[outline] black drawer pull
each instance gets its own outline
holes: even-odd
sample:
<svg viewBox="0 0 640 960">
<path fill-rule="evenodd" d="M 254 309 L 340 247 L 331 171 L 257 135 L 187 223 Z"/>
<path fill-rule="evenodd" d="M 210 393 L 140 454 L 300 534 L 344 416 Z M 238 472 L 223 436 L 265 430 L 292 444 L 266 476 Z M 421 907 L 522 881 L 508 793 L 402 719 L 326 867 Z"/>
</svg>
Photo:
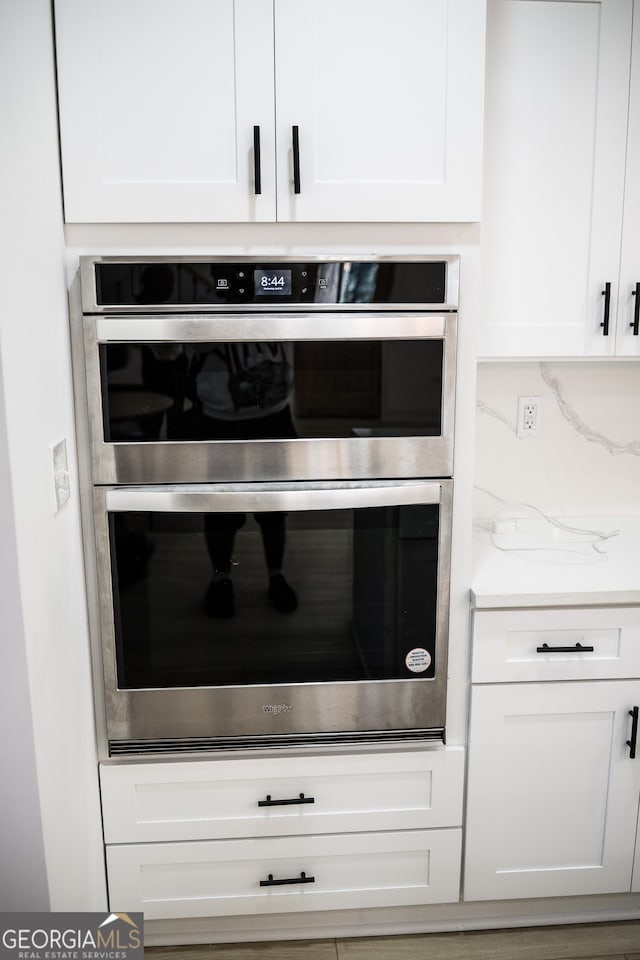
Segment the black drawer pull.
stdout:
<svg viewBox="0 0 640 960">
<path fill-rule="evenodd" d="M 635 759 L 636 757 L 637 738 L 638 732 L 638 727 L 640 708 L 636 706 L 628 712 L 632 719 L 632 724 L 631 739 L 625 742 L 630 749 L 630 753 L 629 755 L 630 759 Z"/>
<path fill-rule="evenodd" d="M 267 880 L 260 880 L 260 887 L 264 887 L 286 885 L 291 885 L 315 882 L 315 877 L 307 877 L 305 872 L 301 872 L 300 877 L 278 879 L 274 879 L 273 874 L 269 874 Z"/>
<path fill-rule="evenodd" d="M 634 318 L 630 325 L 632 327 L 634 336 L 640 336 L 640 283 L 636 283 L 635 288 L 632 292 L 632 296 L 635 296 L 634 313 Z"/>
<path fill-rule="evenodd" d="M 300 166 L 299 135 L 299 127 L 295 124 L 292 128 L 293 171 L 294 187 L 294 194 L 301 194 Z"/>
<path fill-rule="evenodd" d="M 261 195 L 261 157 L 260 134 L 260 126 L 253 126 L 254 152 L 254 191 L 256 195 Z"/>
<path fill-rule="evenodd" d="M 578 642 L 573 646 L 550 646 L 546 643 L 544 643 L 536 649 L 538 653 L 575 653 L 594 652 L 594 646 L 584 646 Z"/>
<path fill-rule="evenodd" d="M 291 798 L 275 800 L 272 799 L 271 795 L 267 795 L 265 800 L 258 801 L 258 806 L 263 807 L 306 804 L 311 804 L 315 802 L 315 797 L 305 797 L 304 793 L 300 793 L 297 798 Z"/>
<path fill-rule="evenodd" d="M 611 282 L 605 282 L 605 289 L 600 292 L 605 299 L 604 304 L 603 319 L 600 325 L 603 329 L 603 335 L 608 337 L 609 333 L 610 301 L 611 299 Z"/>
</svg>

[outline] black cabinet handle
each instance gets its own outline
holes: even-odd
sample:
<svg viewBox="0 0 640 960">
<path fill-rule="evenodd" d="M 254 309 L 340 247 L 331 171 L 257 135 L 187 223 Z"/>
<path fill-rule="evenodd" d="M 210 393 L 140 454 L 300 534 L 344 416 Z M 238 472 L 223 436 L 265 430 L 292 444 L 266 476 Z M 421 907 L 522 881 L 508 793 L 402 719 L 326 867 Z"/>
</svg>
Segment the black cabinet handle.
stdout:
<svg viewBox="0 0 640 960">
<path fill-rule="evenodd" d="M 605 289 L 600 292 L 605 298 L 603 320 L 600 325 L 603 329 L 603 335 L 608 337 L 609 333 L 610 301 L 611 297 L 611 282 L 605 282 Z"/>
<path fill-rule="evenodd" d="M 535 649 L 539 653 L 573 653 L 594 652 L 594 647 L 583 645 L 578 642 L 573 646 L 550 646 L 546 643 L 544 643 Z"/>
<path fill-rule="evenodd" d="M 254 192 L 257 196 L 261 194 L 261 165 L 260 142 L 260 126 L 254 126 L 253 130 L 254 150 Z"/>
<path fill-rule="evenodd" d="M 307 877 L 305 872 L 301 872 L 299 877 L 292 878 L 274 879 L 273 874 L 269 874 L 267 880 L 261 880 L 259 883 L 260 887 L 264 887 L 284 885 L 290 885 L 308 883 L 315 883 L 315 877 Z"/>
<path fill-rule="evenodd" d="M 300 194 L 301 190 L 300 169 L 299 140 L 299 129 L 297 125 L 292 127 L 293 164 L 294 192 L 296 194 Z"/>
<path fill-rule="evenodd" d="M 634 336 L 640 336 L 640 283 L 636 283 L 635 289 L 631 293 L 635 297 L 634 312 L 634 318 L 630 325 L 632 327 Z"/>
<path fill-rule="evenodd" d="M 265 800 L 258 801 L 258 807 L 264 807 L 305 804 L 312 804 L 316 801 L 314 797 L 305 797 L 304 793 L 300 793 L 297 798 L 291 798 L 275 800 L 272 799 L 271 795 L 267 795 Z"/>
<path fill-rule="evenodd" d="M 631 739 L 626 741 L 627 746 L 630 748 L 630 752 L 629 756 L 631 760 L 636 758 L 637 737 L 640 707 L 634 706 L 632 710 L 629 711 L 629 714 L 632 718 L 632 722 Z"/>
</svg>

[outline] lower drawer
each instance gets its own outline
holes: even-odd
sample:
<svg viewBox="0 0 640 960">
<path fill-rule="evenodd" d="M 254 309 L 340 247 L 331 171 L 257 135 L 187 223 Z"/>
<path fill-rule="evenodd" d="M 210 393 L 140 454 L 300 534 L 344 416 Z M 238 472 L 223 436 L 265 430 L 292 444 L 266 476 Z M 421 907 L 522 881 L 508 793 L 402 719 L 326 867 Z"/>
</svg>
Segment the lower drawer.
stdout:
<svg viewBox="0 0 640 960">
<path fill-rule="evenodd" d="M 474 615 L 472 662 L 472 683 L 549 681 L 634 678 L 640 676 L 640 613 L 638 608 L 589 607 L 584 609 L 538 608 L 523 610 L 476 611 Z"/>
<path fill-rule="evenodd" d="M 186 918 L 455 902 L 459 899 L 461 829 L 319 836 L 297 838 L 117 845 L 107 846 L 107 859 L 110 909 L 115 912 L 143 911 L 146 919 Z"/>
<path fill-rule="evenodd" d="M 389 831 L 398 829 L 419 830 L 461 826 L 465 750 L 458 747 L 436 747 L 421 750 L 272 757 L 175 761 L 103 763 L 100 768 L 105 839 L 108 844 L 212 840 L 221 839 Z"/>
</svg>

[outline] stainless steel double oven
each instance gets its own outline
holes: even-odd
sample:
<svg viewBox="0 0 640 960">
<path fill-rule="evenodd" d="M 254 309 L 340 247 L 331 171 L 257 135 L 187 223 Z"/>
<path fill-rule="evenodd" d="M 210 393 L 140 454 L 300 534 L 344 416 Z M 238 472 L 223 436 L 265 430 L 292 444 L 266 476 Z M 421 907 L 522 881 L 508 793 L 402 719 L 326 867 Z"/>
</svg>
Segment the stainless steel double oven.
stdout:
<svg viewBox="0 0 640 960">
<path fill-rule="evenodd" d="M 103 689 L 110 754 L 211 750 L 229 747 L 412 738 L 443 739 L 445 721 L 459 258 L 445 256 L 393 258 L 169 257 L 81 257 L 82 345 L 77 370 L 78 416 L 88 423 L 91 469 L 99 657 L 96 666 Z"/>
</svg>

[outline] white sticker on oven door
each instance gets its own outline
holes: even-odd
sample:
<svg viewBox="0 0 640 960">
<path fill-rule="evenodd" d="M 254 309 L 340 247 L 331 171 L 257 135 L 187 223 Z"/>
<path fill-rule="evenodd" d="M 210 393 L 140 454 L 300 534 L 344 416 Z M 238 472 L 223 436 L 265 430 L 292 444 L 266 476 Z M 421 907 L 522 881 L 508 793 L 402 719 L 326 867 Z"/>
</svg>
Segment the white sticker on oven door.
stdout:
<svg viewBox="0 0 640 960">
<path fill-rule="evenodd" d="M 413 673 L 421 673 L 427 671 L 431 663 L 432 659 L 430 654 L 425 648 L 414 648 L 407 653 L 405 660 L 406 667 Z"/>
</svg>

